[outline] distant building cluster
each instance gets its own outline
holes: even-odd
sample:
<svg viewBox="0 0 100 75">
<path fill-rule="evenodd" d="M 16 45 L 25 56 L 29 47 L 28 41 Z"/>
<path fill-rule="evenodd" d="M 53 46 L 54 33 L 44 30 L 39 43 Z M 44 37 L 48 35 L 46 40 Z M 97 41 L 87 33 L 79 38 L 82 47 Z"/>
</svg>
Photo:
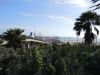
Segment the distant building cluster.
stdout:
<svg viewBox="0 0 100 75">
<path fill-rule="evenodd" d="M 29 48 L 30 45 L 34 45 L 32 44 L 37 43 L 47 44 L 56 43 L 61 43 L 59 44 L 64 43 L 68 43 L 74 45 L 72 44 L 84 43 L 84 39 L 80 38 L 70 37 L 58 37 L 54 36 L 56 37 L 42 36 L 36 36 L 35 32 L 33 37 L 32 33 L 30 33 L 30 35 L 26 37 L 26 39 L 22 41 L 26 43 Z M 1 45 L 5 45 L 9 42 L 0 38 L 0 43 Z M 95 39 L 93 43 L 98 44 L 100 44 L 100 39 Z"/>
</svg>

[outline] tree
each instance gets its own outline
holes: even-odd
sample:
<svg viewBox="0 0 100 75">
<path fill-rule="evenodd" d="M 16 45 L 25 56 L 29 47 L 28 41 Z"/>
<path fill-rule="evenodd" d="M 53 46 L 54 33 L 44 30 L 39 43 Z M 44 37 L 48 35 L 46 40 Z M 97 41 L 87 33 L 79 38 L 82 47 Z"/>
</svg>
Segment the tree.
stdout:
<svg viewBox="0 0 100 75">
<path fill-rule="evenodd" d="M 96 25 L 100 25 L 100 23 L 99 19 L 100 19 L 99 15 L 97 15 L 97 13 L 91 11 L 87 11 L 87 12 L 82 13 L 80 17 L 76 19 L 76 21 L 74 25 L 75 25 L 73 29 L 75 30 L 78 36 L 79 36 L 82 31 L 84 31 L 85 32 L 84 37 L 85 41 L 84 39 L 85 43 L 86 44 L 90 44 L 88 45 L 92 44 L 92 43 L 96 36 L 96 34 L 93 33 L 93 27 L 94 29 L 97 33 L 97 36 L 98 34 L 99 36 L 99 31 L 96 26 Z"/>
<path fill-rule="evenodd" d="M 7 47 L 20 48 L 22 44 L 22 40 L 26 39 L 25 38 L 25 35 L 23 35 L 21 34 L 25 31 L 24 30 L 17 28 L 15 29 L 10 29 L 5 32 L 4 32 L 2 36 L 3 36 L 3 40 L 4 38 L 7 42 L 8 40 Z"/>
</svg>

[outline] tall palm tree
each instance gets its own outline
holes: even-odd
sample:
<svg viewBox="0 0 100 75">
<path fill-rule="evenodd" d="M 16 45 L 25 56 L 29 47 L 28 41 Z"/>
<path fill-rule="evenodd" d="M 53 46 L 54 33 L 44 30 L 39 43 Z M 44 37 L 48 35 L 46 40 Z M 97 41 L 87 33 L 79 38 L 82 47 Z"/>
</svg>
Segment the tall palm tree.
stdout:
<svg viewBox="0 0 100 75">
<path fill-rule="evenodd" d="M 2 36 L 4 37 L 2 38 L 8 41 L 7 47 L 20 48 L 22 44 L 22 40 L 26 39 L 25 38 L 25 37 L 26 36 L 21 34 L 25 31 L 24 30 L 17 28 L 15 29 L 10 29 L 5 32 L 4 32 Z"/>
<path fill-rule="evenodd" d="M 97 36 L 98 34 L 99 36 L 99 31 L 96 27 L 96 25 L 100 25 L 100 20 L 99 22 L 100 19 L 99 14 L 98 16 L 95 12 L 89 11 L 86 12 L 82 13 L 80 17 L 76 19 L 76 21 L 74 25 L 75 25 L 73 29 L 75 30 L 78 36 L 80 35 L 81 31 L 82 31 L 86 32 L 84 34 L 84 38 L 85 44 L 91 44 L 96 36 L 96 34 L 93 33 L 93 27 L 94 29 L 97 33 Z"/>
</svg>

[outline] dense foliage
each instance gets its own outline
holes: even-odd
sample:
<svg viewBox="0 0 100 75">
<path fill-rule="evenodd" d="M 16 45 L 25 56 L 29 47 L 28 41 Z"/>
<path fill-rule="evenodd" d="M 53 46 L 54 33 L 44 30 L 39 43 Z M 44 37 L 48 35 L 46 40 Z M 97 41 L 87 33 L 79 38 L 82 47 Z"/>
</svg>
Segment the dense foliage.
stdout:
<svg viewBox="0 0 100 75">
<path fill-rule="evenodd" d="M 100 68 L 100 46 L 94 46 L 76 45 L 72 45 L 74 46 L 67 44 L 61 44 L 63 45 L 55 44 L 51 44 L 49 45 L 38 45 L 32 48 L 26 49 L 28 48 L 20 48 L 16 49 L 8 48 L 0 48 L 0 75 L 98 75 Z"/>
<path fill-rule="evenodd" d="M 22 40 L 26 39 L 25 38 L 25 35 L 23 35 L 24 30 L 22 29 L 17 28 L 13 29 L 9 29 L 5 32 L 2 34 L 2 39 L 6 40 L 7 41 L 9 42 L 6 44 L 6 47 L 9 47 L 12 48 L 10 47 L 15 48 L 21 48 L 22 44 Z"/>
</svg>

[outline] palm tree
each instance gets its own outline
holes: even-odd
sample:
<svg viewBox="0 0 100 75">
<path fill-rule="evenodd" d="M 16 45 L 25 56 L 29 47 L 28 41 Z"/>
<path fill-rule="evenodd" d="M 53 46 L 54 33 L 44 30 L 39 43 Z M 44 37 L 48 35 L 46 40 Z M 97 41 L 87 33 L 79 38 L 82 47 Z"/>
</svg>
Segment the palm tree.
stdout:
<svg viewBox="0 0 100 75">
<path fill-rule="evenodd" d="M 20 48 L 22 44 L 22 40 L 26 39 L 25 38 L 25 35 L 23 35 L 21 34 L 25 31 L 24 30 L 17 28 L 13 29 L 10 29 L 5 32 L 4 32 L 2 36 L 3 36 L 3 40 L 4 38 L 7 42 L 8 41 L 7 47 Z"/>
<path fill-rule="evenodd" d="M 84 38 L 85 44 L 92 44 L 92 43 L 96 36 L 96 34 L 93 33 L 93 27 L 94 29 L 97 33 L 97 36 L 98 34 L 99 36 L 99 31 L 96 27 L 96 25 L 100 25 L 99 17 L 100 16 L 95 13 L 96 12 L 89 11 L 82 13 L 80 17 L 76 19 L 76 21 L 74 25 L 75 25 L 73 29 L 75 30 L 78 36 L 80 35 L 81 31 L 82 31 L 86 32 L 84 34 Z"/>
</svg>

